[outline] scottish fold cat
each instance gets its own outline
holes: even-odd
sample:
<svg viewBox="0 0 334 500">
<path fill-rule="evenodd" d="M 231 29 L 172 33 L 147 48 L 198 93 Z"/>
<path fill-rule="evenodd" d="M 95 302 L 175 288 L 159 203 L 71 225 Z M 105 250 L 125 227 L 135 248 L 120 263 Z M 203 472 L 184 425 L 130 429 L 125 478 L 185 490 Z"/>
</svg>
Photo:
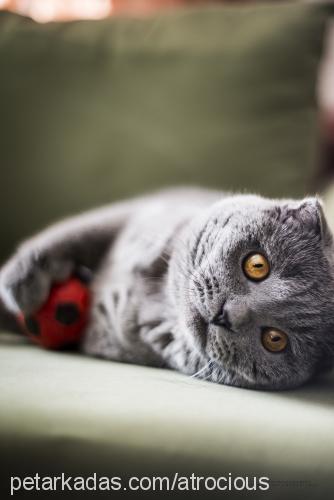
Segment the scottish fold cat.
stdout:
<svg viewBox="0 0 334 500">
<path fill-rule="evenodd" d="M 39 308 L 48 295 L 52 283 L 66 279 L 79 266 L 86 266 L 93 270 L 92 292 L 93 300 L 90 322 L 84 334 L 80 348 L 84 353 L 118 361 L 170 368 L 214 382 L 250 388 L 285 389 L 300 386 L 319 372 L 332 366 L 334 355 L 334 257 L 333 241 L 319 199 L 309 198 L 301 200 L 273 200 L 251 195 L 230 195 L 215 191 L 196 189 L 175 189 L 119 203 L 62 221 L 23 243 L 0 271 L 0 295 L 7 308 L 15 313 L 20 310 L 28 314 Z"/>
</svg>

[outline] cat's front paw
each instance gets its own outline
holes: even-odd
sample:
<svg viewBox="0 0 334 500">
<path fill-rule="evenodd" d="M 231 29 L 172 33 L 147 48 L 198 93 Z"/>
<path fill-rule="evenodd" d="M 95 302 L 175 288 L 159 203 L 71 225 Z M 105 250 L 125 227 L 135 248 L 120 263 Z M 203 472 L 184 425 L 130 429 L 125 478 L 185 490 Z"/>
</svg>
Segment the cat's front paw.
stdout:
<svg viewBox="0 0 334 500">
<path fill-rule="evenodd" d="M 12 312 L 16 314 L 21 311 L 25 314 L 29 314 L 37 310 L 44 303 L 48 296 L 52 283 L 56 281 L 63 281 L 71 274 L 73 266 L 70 262 L 66 262 L 55 259 L 44 250 L 32 247 L 23 246 L 3 267 L 0 272 L 0 298 L 8 309 Z"/>
</svg>

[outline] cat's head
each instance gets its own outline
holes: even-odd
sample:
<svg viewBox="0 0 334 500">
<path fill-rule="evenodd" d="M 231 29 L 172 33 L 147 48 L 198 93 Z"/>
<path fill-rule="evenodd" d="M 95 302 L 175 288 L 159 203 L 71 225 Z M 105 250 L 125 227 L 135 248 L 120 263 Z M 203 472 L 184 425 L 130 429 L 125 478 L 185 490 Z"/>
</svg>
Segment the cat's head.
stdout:
<svg viewBox="0 0 334 500">
<path fill-rule="evenodd" d="M 212 380 L 238 386 L 274 389 L 285 389 L 303 384 L 318 372 L 331 365 L 334 357 L 334 253 L 332 237 L 326 223 L 320 202 L 315 198 L 308 198 L 301 201 L 274 201 L 255 196 L 240 196 L 226 199 L 212 206 L 210 210 L 188 227 L 174 259 L 171 287 L 178 305 L 179 323 L 189 341 L 207 363 L 207 369 L 202 370 L 205 377 Z"/>
</svg>

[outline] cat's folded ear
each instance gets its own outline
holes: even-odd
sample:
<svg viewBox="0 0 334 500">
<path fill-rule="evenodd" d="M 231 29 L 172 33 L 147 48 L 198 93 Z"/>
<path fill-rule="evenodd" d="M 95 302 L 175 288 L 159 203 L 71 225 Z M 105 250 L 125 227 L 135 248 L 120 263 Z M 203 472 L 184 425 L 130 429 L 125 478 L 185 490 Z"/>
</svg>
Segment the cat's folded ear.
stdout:
<svg viewBox="0 0 334 500">
<path fill-rule="evenodd" d="M 322 201 L 316 197 L 309 197 L 304 199 L 294 208 L 295 216 L 302 224 L 306 228 L 313 230 L 322 238 L 325 244 L 328 244 L 332 242 L 332 234 L 330 230 L 324 213 Z"/>
</svg>

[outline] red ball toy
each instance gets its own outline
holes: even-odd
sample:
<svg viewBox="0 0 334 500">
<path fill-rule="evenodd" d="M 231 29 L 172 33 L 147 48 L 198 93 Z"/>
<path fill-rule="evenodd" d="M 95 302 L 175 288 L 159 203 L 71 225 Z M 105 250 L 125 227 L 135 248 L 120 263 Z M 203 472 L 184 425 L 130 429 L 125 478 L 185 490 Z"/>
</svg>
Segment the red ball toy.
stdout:
<svg viewBox="0 0 334 500">
<path fill-rule="evenodd" d="M 63 283 L 54 285 L 46 302 L 37 312 L 29 316 L 20 315 L 18 319 L 26 333 L 33 342 L 45 348 L 52 349 L 59 349 L 71 345 L 77 344 L 81 338 L 83 330 L 87 323 L 89 314 L 90 298 L 89 288 L 78 277 L 73 277 Z"/>
</svg>

